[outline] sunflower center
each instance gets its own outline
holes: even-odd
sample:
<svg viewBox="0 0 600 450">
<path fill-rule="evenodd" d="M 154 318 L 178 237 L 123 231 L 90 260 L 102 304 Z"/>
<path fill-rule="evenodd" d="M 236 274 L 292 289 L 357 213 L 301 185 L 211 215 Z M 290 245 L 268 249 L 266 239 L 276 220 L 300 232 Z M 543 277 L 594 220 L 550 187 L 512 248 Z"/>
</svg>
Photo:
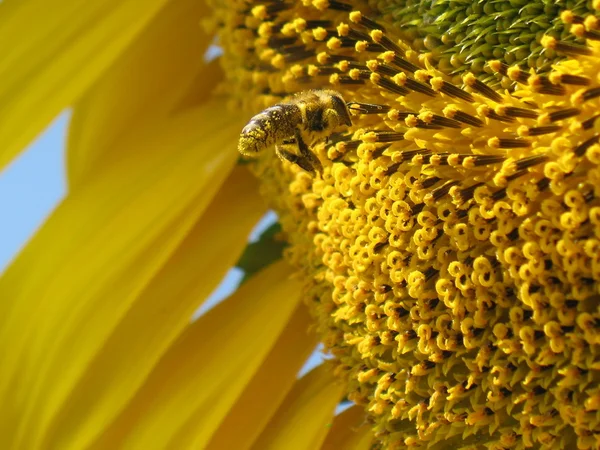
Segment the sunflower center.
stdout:
<svg viewBox="0 0 600 450">
<path fill-rule="evenodd" d="M 600 47 L 596 42 L 597 19 L 578 9 L 565 11 L 531 2 L 482 2 L 469 6 L 462 1 L 442 12 L 428 3 L 389 2 L 377 12 L 362 3 L 319 0 L 299 2 L 232 3 L 216 12 L 222 24 L 218 35 L 227 53 L 223 61 L 233 101 L 251 115 L 295 93 L 313 88 L 334 89 L 349 103 L 353 126 L 343 127 L 310 149 L 323 167 L 314 177 L 268 149 L 252 168 L 263 181 L 263 193 L 277 212 L 290 244 L 286 257 L 304 275 L 306 300 L 314 315 L 321 338 L 336 359 L 338 373 L 348 384 L 349 398 L 367 410 L 382 446 L 441 448 L 486 444 L 490 448 L 511 448 L 519 445 L 554 448 L 590 448 L 595 445 L 600 401 L 597 379 L 599 334 L 600 224 L 600 155 L 598 113 Z"/>
</svg>

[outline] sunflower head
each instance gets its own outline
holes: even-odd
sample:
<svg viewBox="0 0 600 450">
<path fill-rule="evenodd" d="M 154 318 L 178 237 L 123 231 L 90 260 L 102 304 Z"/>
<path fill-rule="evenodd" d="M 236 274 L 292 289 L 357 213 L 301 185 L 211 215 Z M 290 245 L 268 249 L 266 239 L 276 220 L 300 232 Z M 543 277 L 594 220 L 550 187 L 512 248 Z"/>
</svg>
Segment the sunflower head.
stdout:
<svg viewBox="0 0 600 450">
<path fill-rule="evenodd" d="M 300 2 L 229 2 L 226 7 L 216 5 L 220 41 L 226 50 L 223 65 L 228 78 L 223 86 L 237 107 L 253 113 L 285 100 L 290 94 L 315 88 L 336 90 L 348 102 L 353 125 L 310 148 L 324 168 L 314 176 L 268 152 L 253 165 L 267 199 L 278 213 L 289 243 L 286 256 L 304 276 L 304 297 L 314 316 L 322 340 L 333 355 L 336 373 L 347 383 L 349 399 L 365 408 L 379 443 L 387 448 L 595 448 L 600 430 L 598 371 L 600 248 L 600 141 L 598 119 L 600 37 L 595 9 L 600 2 L 569 2 L 566 7 L 541 1 L 479 2 L 344 2 L 336 0 L 307 0 Z"/>
</svg>

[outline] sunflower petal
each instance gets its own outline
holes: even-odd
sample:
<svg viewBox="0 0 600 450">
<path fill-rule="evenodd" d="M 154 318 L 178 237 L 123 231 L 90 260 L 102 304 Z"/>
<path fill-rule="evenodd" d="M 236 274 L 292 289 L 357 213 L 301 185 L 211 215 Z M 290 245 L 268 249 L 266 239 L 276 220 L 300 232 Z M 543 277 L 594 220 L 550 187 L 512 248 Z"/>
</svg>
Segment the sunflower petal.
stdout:
<svg viewBox="0 0 600 450">
<path fill-rule="evenodd" d="M 232 172 L 222 188 L 200 220 L 160 271 L 139 296 L 86 369 L 85 374 L 71 391 L 60 412 L 54 415 L 51 442 L 60 442 L 60 448 L 86 448 L 92 439 L 103 430 L 125 405 L 170 344 L 188 324 L 197 305 L 210 294 L 244 248 L 249 233 L 264 211 L 265 207 L 258 193 L 257 182 L 245 168 L 237 167 Z M 64 365 L 64 361 L 54 360 L 55 365 Z M 131 364 L 131 355 L 135 355 L 135 365 Z M 234 210 L 229 206 L 234 202 L 238 204 Z"/>
<path fill-rule="evenodd" d="M 300 304 L 294 313 L 290 322 L 252 380 L 220 426 L 208 445 L 204 447 L 204 440 L 197 446 L 208 450 L 237 449 L 246 448 L 255 440 L 277 410 L 296 381 L 297 374 L 318 343 L 314 333 L 306 333 L 311 324 L 311 318 L 304 304 Z"/>
<path fill-rule="evenodd" d="M 150 0 L 142 2 L 135 0 L 111 0 L 100 2 L 77 0 L 66 2 L 58 0 L 23 0 L 16 2 L 4 2 L 0 4 L 0 115 L 0 168 L 4 166 L 30 141 L 49 124 L 52 119 L 77 99 L 123 51 L 166 2 L 166 0 Z"/>
<path fill-rule="evenodd" d="M 251 279 L 229 298 L 208 311 L 189 327 L 167 352 L 125 410 L 93 447 L 98 449 L 113 448 L 145 449 L 152 448 L 203 448 L 202 443 L 208 441 L 251 380 L 290 320 L 299 302 L 300 285 L 289 277 L 291 269 L 282 261 L 267 268 Z"/>
<path fill-rule="evenodd" d="M 333 414 L 336 406 L 342 396 L 343 386 L 336 383 L 329 366 L 321 364 L 299 380 L 284 401 L 281 407 L 255 443 L 252 448 L 263 450 L 267 449 L 306 450 L 319 449 L 326 436 L 333 420 Z"/>
<path fill-rule="evenodd" d="M 235 162 L 235 137 L 240 125 L 216 102 L 172 119 L 161 128 L 148 130 L 123 142 L 123 147 L 136 146 L 137 150 L 115 159 L 68 196 L 0 280 L 0 293 L 10 301 L 0 303 L 0 354 L 3 360 L 0 375 L 0 401 L 3 405 L 0 435 L 0 447 L 36 448 L 49 423 L 93 357 L 143 289 L 185 237 L 207 206 Z"/>
<path fill-rule="evenodd" d="M 321 449 L 324 450 L 337 450 L 341 449 L 350 450 L 366 450 L 370 449 L 374 438 L 371 428 L 365 420 L 366 416 L 364 409 L 358 406 L 352 406 L 335 417 L 333 424 Z"/>
<path fill-rule="evenodd" d="M 206 14 L 206 3 L 194 0 L 171 0 L 132 43 L 75 106 L 70 129 L 67 156 L 67 175 L 71 186 L 78 184 L 90 170 L 96 170 L 98 160 L 104 152 L 114 151 L 114 143 L 124 132 L 147 123 L 154 118 L 164 116 L 169 113 L 198 75 L 202 77 L 204 90 L 208 93 L 222 74 L 216 65 L 206 66 L 202 59 L 202 55 L 210 43 L 212 37 L 204 33 L 198 23 L 200 17 Z"/>
</svg>

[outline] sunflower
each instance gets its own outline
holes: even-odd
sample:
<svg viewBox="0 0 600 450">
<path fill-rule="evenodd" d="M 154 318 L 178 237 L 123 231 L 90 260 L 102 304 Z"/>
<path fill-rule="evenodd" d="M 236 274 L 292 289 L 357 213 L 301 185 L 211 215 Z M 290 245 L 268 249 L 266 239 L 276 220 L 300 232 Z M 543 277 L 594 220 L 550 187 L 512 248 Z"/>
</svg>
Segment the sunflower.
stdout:
<svg viewBox="0 0 600 450">
<path fill-rule="evenodd" d="M 74 108 L 67 151 L 69 194 L 0 280 L 0 351 L 1 447 L 10 449 L 83 448 L 269 448 L 590 449 L 600 447 L 599 333 L 600 319 L 600 139 L 598 119 L 600 37 L 599 2 L 493 1 L 219 1 L 167 0 L 68 3 L 30 0 L 0 3 L 1 104 L 0 163 L 5 164 L 61 109 Z M 266 150 L 247 164 L 236 164 L 238 133 L 251 116 L 295 93 L 318 88 L 334 89 L 349 103 L 353 121 L 310 149 L 323 168 L 312 174 Z M 285 257 L 269 265 L 251 246 L 243 255 L 248 233 L 269 206 L 278 213 Z M 237 292 L 192 322 L 192 314 L 233 264 L 267 266 L 251 274 Z M 319 340 L 332 359 L 297 380 L 297 373 Z M 224 54 L 215 60 L 204 56 L 215 40 Z M 334 416 L 334 407 L 343 399 L 353 406 Z M 279 244 L 266 239 L 261 252 Z"/>
</svg>

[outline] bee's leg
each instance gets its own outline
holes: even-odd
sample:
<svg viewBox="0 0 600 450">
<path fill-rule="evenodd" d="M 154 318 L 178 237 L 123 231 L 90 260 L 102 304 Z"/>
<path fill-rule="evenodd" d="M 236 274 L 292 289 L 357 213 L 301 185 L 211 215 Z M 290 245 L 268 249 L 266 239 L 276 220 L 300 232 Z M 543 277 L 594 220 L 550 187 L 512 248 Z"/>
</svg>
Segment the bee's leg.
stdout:
<svg viewBox="0 0 600 450">
<path fill-rule="evenodd" d="M 275 150 L 277 155 L 280 159 L 289 161 L 290 163 L 295 164 L 302 168 L 304 170 L 314 175 L 315 170 L 308 160 L 302 156 L 294 153 L 285 149 L 286 146 L 290 146 L 292 145 L 290 141 L 285 141 L 282 144 L 276 145 Z"/>
<path fill-rule="evenodd" d="M 295 135 L 295 139 L 301 156 L 307 163 L 313 167 L 313 171 L 322 172 L 323 169 L 320 161 L 308 147 L 302 138 L 300 131 L 296 129 Z M 303 166 L 298 163 L 301 167 Z"/>
</svg>

